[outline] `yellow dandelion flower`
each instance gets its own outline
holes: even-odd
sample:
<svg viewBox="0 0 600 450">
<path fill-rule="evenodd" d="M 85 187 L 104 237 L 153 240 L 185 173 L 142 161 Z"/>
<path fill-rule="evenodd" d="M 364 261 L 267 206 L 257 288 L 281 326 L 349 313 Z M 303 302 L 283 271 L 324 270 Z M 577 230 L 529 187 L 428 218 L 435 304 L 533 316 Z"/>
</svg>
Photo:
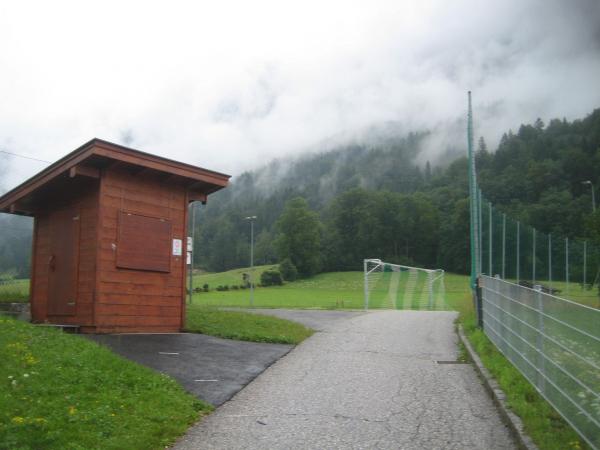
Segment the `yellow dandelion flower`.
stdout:
<svg viewBox="0 0 600 450">
<path fill-rule="evenodd" d="M 16 416 L 11 419 L 12 422 L 19 425 L 24 423 L 25 421 L 24 417 Z"/>
<path fill-rule="evenodd" d="M 75 414 L 77 411 L 77 409 L 73 406 L 69 406 L 68 413 L 71 415 Z"/>
</svg>

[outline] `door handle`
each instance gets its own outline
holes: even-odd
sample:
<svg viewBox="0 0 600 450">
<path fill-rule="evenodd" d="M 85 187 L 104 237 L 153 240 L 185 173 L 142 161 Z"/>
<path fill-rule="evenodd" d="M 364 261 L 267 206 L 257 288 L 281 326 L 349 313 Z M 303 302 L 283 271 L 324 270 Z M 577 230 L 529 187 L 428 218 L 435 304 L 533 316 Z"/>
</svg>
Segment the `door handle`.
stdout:
<svg viewBox="0 0 600 450">
<path fill-rule="evenodd" d="M 49 267 L 51 271 L 55 271 L 56 263 L 56 257 L 54 254 L 50 256 L 49 261 Z"/>
</svg>

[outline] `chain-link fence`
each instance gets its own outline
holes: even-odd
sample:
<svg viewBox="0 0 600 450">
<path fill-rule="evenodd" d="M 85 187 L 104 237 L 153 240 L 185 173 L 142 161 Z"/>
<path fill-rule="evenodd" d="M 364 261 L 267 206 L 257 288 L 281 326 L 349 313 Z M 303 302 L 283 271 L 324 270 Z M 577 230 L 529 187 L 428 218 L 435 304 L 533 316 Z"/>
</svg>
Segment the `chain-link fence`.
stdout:
<svg viewBox="0 0 600 450">
<path fill-rule="evenodd" d="M 478 323 L 496 346 L 573 427 L 592 448 L 600 450 L 600 308 L 600 248 L 583 239 L 574 240 L 564 236 L 546 234 L 508 216 L 485 200 L 477 183 L 474 148 L 471 96 L 469 92 L 468 127 L 470 214 L 471 282 L 473 289 L 477 287 L 476 306 Z"/>
<path fill-rule="evenodd" d="M 483 275 L 479 279 L 481 290 L 483 328 L 486 334 L 498 348 L 520 371 L 588 443 L 593 449 L 600 449 L 600 310 L 589 307 L 542 292 L 540 284 L 534 289 Z"/>
<path fill-rule="evenodd" d="M 478 252 L 478 273 L 501 278 L 531 288 L 535 285 L 540 285 L 543 291 L 593 307 L 600 307 L 600 299 L 597 287 L 600 280 L 600 248 L 585 240 L 575 240 L 562 236 L 542 233 L 531 227 L 507 216 L 479 195 L 479 208 L 480 224 Z"/>
</svg>

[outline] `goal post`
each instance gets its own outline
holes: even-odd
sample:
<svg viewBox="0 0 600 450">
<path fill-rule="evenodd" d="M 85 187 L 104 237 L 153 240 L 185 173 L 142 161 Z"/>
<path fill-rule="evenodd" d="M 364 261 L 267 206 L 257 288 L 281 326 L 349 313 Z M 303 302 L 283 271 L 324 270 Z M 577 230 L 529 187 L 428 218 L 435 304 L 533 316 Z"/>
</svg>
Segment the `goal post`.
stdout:
<svg viewBox="0 0 600 450">
<path fill-rule="evenodd" d="M 392 309 L 435 310 L 448 310 L 445 300 L 444 273 L 443 269 L 427 269 L 384 262 L 379 259 L 364 259 L 364 310 L 381 308 Z"/>
</svg>

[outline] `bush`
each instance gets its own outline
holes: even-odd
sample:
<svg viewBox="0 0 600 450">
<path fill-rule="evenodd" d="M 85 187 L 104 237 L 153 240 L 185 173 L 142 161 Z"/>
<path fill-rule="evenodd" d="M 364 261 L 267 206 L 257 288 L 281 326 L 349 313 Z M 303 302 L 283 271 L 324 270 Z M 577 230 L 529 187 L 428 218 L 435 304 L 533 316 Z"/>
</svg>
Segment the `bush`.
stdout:
<svg viewBox="0 0 600 450">
<path fill-rule="evenodd" d="M 250 275 L 247 273 L 242 273 L 242 277 L 243 285 L 247 288 L 251 287 L 250 286 Z"/>
<path fill-rule="evenodd" d="M 208 292 L 209 290 L 209 284 L 205 283 L 203 286 L 203 288 L 204 292 Z"/>
<path fill-rule="evenodd" d="M 284 260 L 280 262 L 279 266 L 279 270 L 283 279 L 286 281 L 293 281 L 297 280 L 298 272 L 296 267 L 289 258 L 285 258 Z"/>
<path fill-rule="evenodd" d="M 266 286 L 283 285 L 283 279 L 281 273 L 277 270 L 272 269 L 264 271 L 261 275 L 261 286 Z"/>
</svg>

